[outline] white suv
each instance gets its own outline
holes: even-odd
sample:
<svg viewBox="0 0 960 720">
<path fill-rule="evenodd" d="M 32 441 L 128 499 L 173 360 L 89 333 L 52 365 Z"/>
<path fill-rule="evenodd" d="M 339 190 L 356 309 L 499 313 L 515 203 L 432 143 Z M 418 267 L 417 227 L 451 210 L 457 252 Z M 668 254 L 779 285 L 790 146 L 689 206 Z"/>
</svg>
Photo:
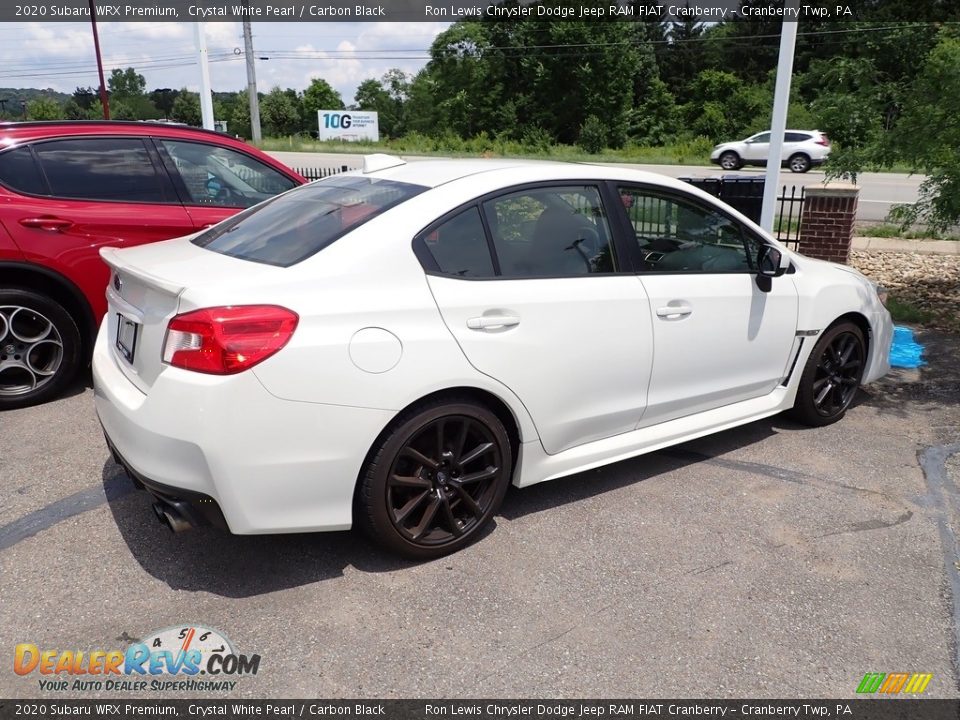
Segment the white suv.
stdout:
<svg viewBox="0 0 960 720">
<path fill-rule="evenodd" d="M 830 154 L 830 142 L 826 134 L 816 130 L 786 130 L 781 156 L 781 166 L 786 166 L 794 173 L 805 173 L 812 167 L 822 164 Z M 770 149 L 770 131 L 756 134 L 743 140 L 716 145 L 711 153 L 711 162 L 719 165 L 725 170 L 736 170 L 746 165 L 766 165 Z"/>
</svg>

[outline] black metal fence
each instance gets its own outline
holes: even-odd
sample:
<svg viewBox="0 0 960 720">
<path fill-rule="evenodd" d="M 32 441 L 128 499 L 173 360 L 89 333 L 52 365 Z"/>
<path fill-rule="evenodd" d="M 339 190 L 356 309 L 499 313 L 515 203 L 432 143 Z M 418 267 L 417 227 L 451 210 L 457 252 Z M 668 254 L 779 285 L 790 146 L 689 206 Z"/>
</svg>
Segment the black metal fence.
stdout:
<svg viewBox="0 0 960 720">
<path fill-rule="evenodd" d="M 681 178 L 685 181 L 717 197 L 748 217 L 755 222 L 760 223 L 764 190 L 764 178 L 747 176 L 724 176 L 717 178 Z M 795 249 L 798 247 L 805 191 L 804 187 L 793 186 L 789 188 L 784 184 L 777 193 L 777 212 L 775 216 L 773 234 L 780 241 Z"/>
<path fill-rule="evenodd" d="M 349 171 L 351 168 L 345 164 L 338 167 L 308 168 L 292 168 L 298 173 L 310 181 L 322 179 L 334 175 Z"/>
</svg>

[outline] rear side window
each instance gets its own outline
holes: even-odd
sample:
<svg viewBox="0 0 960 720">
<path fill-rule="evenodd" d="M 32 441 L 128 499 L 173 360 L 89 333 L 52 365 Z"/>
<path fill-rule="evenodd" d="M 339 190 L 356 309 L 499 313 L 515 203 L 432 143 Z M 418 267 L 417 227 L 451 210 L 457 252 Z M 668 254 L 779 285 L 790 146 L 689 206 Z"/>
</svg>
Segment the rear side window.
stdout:
<svg viewBox="0 0 960 720">
<path fill-rule="evenodd" d="M 441 272 L 460 277 L 482 278 L 495 276 L 494 269 L 478 207 L 474 206 L 457 215 L 423 236 L 423 244 L 435 261 Z"/>
<path fill-rule="evenodd" d="M 293 188 L 298 184 L 269 166 L 242 153 L 218 146 L 186 141 L 159 139 L 157 141 L 166 151 L 184 184 L 191 204 L 246 208 Z"/>
<path fill-rule="evenodd" d="M 13 150 L 0 154 L 0 183 L 16 191 L 29 194 L 40 195 L 48 194 L 46 185 L 29 147 L 20 147 Z"/>
<path fill-rule="evenodd" d="M 426 190 L 423 186 L 365 177 L 339 176 L 307 185 L 256 206 L 218 225 L 194 239 L 192 243 L 219 253 L 247 260 L 283 267 L 292 265 L 309 257 L 374 217 Z"/>
<path fill-rule="evenodd" d="M 806 133 L 785 133 L 785 142 L 802 142 L 810 140 L 812 136 Z"/>
<path fill-rule="evenodd" d="M 502 275 L 506 277 L 570 277 L 598 273 L 608 273 L 616 271 L 611 246 L 611 234 L 598 189 L 592 186 L 570 186 L 566 187 L 542 187 L 509 194 L 484 202 L 483 207 L 492 231 L 493 241 Z"/>
<path fill-rule="evenodd" d="M 64 198 L 133 202 L 166 202 L 161 183 L 151 159 L 142 140 L 138 138 L 77 138 L 38 143 L 33 146 L 49 185 L 51 195 Z"/>
</svg>

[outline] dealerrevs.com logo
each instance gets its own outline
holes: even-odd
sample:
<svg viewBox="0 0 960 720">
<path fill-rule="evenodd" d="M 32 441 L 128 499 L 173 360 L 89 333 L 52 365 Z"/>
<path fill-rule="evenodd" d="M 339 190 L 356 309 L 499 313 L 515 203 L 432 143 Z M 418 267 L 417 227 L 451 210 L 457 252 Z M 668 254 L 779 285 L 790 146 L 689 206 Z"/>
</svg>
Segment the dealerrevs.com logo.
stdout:
<svg viewBox="0 0 960 720">
<path fill-rule="evenodd" d="M 14 672 L 21 676 L 37 675 L 40 691 L 110 691 L 127 692 L 150 691 L 232 691 L 238 683 L 237 677 L 258 674 L 261 658 L 259 654 L 246 655 L 237 653 L 225 635 L 216 630 L 198 625 L 183 625 L 155 631 L 140 639 L 136 639 L 124 650 L 65 650 L 43 649 L 32 643 L 19 643 L 14 650 Z"/>
</svg>

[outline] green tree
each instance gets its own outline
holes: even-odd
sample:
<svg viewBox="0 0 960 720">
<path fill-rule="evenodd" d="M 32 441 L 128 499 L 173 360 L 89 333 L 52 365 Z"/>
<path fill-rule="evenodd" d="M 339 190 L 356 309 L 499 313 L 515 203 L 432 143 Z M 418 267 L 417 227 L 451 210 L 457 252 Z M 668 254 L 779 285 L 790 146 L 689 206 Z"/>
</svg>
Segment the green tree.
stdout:
<svg viewBox="0 0 960 720">
<path fill-rule="evenodd" d="M 702 135 L 718 142 L 735 138 L 747 131 L 758 121 L 762 128 L 770 125 L 770 109 L 773 97 L 772 93 L 762 85 L 745 82 L 734 74 L 723 70 L 701 70 L 690 84 L 689 101 L 681 109 L 685 122 L 685 126 L 692 135 Z"/>
<path fill-rule="evenodd" d="M 157 109 L 164 117 L 171 118 L 174 104 L 180 92 L 179 90 L 167 88 L 153 90 L 148 96 Z"/>
<path fill-rule="evenodd" d="M 661 145 L 667 143 L 679 130 L 680 113 L 674 98 L 665 82 L 655 77 L 643 92 L 638 95 L 638 103 L 629 116 L 629 135 L 636 142 L 647 145 Z"/>
<path fill-rule="evenodd" d="M 301 118 L 295 92 L 283 90 L 276 86 L 263 98 L 260 104 L 261 119 L 264 127 L 264 135 L 281 136 L 291 135 L 300 131 Z"/>
<path fill-rule="evenodd" d="M 89 110 L 98 98 L 98 89 L 91 87 L 84 87 L 86 88 L 77 87 L 72 96 L 73 99 L 80 108 L 84 110 Z"/>
<path fill-rule="evenodd" d="M 146 81 L 143 75 L 137 73 L 133 67 L 128 67 L 123 70 L 116 68 L 112 71 L 108 81 L 108 88 L 111 94 L 122 98 L 143 95 L 146 87 Z"/>
<path fill-rule="evenodd" d="M 953 36 L 947 31 L 942 31 L 937 45 L 929 54 L 919 74 L 904 97 L 902 115 L 893 132 L 886 138 L 892 141 L 893 155 L 908 163 L 913 171 L 927 174 L 927 180 L 922 184 L 919 202 L 912 206 L 901 206 L 895 216 L 907 225 L 921 220 L 940 230 L 960 224 L 960 121 L 960 38 Z"/>
<path fill-rule="evenodd" d="M 65 102 L 62 108 L 63 117 L 68 120 L 82 120 L 89 119 L 89 111 L 83 108 L 71 97 L 70 99 Z"/>
<path fill-rule="evenodd" d="M 196 127 L 202 127 L 202 116 L 199 95 L 183 88 L 177 95 L 173 103 L 169 117 L 175 121 L 180 122 Z"/>
<path fill-rule="evenodd" d="M 578 144 L 585 152 L 593 154 L 599 153 L 605 147 L 606 139 L 606 130 L 601 120 L 594 115 L 590 115 L 586 119 L 580 129 Z"/>
<path fill-rule="evenodd" d="M 314 78 L 303 93 L 301 102 L 303 110 L 303 116 L 311 130 L 317 131 L 318 125 L 318 111 L 323 109 L 332 110 L 344 109 L 345 105 L 340 94 L 325 80 L 321 78 Z"/>
<path fill-rule="evenodd" d="M 246 91 L 240 91 L 237 95 L 233 108 L 228 120 L 230 132 L 238 135 L 244 138 L 250 138 L 252 134 L 249 107 L 249 97 Z"/>
<path fill-rule="evenodd" d="M 608 144 L 616 146 L 625 141 L 634 94 L 634 75 L 641 62 L 634 25 L 630 23 L 564 22 L 545 23 L 534 20 L 487 20 L 456 22 L 436 37 L 431 49 L 431 59 L 426 68 L 435 105 L 432 132 L 439 135 L 448 130 L 467 138 L 484 132 L 491 136 L 521 138 L 526 127 L 539 127 L 566 144 L 576 142 L 585 119 L 592 114 L 602 119 Z M 569 0 L 542 0 L 544 4 L 570 6 Z M 411 101 L 419 79 L 415 79 L 408 90 Z"/>
<path fill-rule="evenodd" d="M 51 99 L 42 97 L 38 97 L 28 102 L 27 107 L 27 120 L 54 120 L 63 119 L 64 115 L 63 110 L 57 102 Z"/>
<path fill-rule="evenodd" d="M 371 79 L 364 80 L 358 87 L 354 99 L 357 109 L 377 112 L 381 134 L 388 137 L 396 137 L 404 133 L 404 113 L 410 87 L 410 78 L 400 69 L 392 69 L 385 74 L 381 80 Z"/>
</svg>

